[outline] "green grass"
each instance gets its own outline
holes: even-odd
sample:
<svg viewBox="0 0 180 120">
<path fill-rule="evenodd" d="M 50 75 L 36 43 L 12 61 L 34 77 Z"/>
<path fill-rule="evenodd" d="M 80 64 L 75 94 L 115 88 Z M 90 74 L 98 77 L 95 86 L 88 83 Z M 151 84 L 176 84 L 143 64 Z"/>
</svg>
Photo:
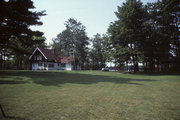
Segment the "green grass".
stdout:
<svg viewBox="0 0 180 120">
<path fill-rule="evenodd" d="M 180 120 L 180 75 L 152 75 L 122 74 L 114 72 L 88 71 L 51 71 L 47 72 L 35 71 L 0 71 L 0 102 L 7 116 L 23 118 L 29 120 L 133 120 Z M 0 119 L 3 119 L 1 112 L 0 114 Z"/>
</svg>

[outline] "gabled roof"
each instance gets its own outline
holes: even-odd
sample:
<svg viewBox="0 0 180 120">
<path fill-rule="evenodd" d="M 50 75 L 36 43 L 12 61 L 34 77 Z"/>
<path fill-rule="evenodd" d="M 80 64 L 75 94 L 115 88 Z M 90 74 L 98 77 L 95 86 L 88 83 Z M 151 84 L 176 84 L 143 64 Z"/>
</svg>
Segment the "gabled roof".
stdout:
<svg viewBox="0 0 180 120">
<path fill-rule="evenodd" d="M 52 60 L 56 62 L 67 63 L 73 62 L 75 60 L 73 56 L 64 57 L 60 58 L 60 56 L 59 56 L 57 51 L 53 49 L 40 48 L 38 46 L 33 52 L 31 56 L 28 58 L 31 59 L 34 54 L 35 54 L 37 50 L 43 55 L 46 60 Z"/>
<path fill-rule="evenodd" d="M 60 58 L 57 52 L 58 51 L 53 50 L 55 49 L 51 49 L 41 48 L 37 47 L 29 58 L 30 59 L 31 59 L 33 55 L 34 55 L 37 50 L 43 55 L 45 59 L 49 60 L 53 60 L 57 62 L 57 60 L 58 62 Z"/>
<path fill-rule="evenodd" d="M 74 57 L 72 56 L 67 56 L 69 57 L 65 57 L 61 58 L 61 63 L 69 63 L 74 61 Z"/>
<path fill-rule="evenodd" d="M 60 58 L 57 51 L 55 49 L 51 49 L 39 48 L 41 52 L 45 55 L 48 60 L 52 60 L 59 61 Z"/>
</svg>

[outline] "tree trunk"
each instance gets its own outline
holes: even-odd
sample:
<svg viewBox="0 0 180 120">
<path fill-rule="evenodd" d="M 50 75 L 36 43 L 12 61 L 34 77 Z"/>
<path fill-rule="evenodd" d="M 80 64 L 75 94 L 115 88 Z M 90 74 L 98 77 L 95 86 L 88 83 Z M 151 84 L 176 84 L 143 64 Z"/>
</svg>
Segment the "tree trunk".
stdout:
<svg viewBox="0 0 180 120">
<path fill-rule="evenodd" d="M 135 74 L 137 71 L 136 65 L 135 56 L 132 56 L 133 60 L 133 70 Z"/>
<path fill-rule="evenodd" d="M 2 51 L 2 49 L 0 52 L 1 52 L 0 55 L 0 68 L 2 71 L 3 61 Z"/>
<path fill-rule="evenodd" d="M 7 69 L 6 68 L 6 63 L 5 56 L 6 58 L 5 54 L 5 50 L 3 53 L 3 70 Z"/>
</svg>

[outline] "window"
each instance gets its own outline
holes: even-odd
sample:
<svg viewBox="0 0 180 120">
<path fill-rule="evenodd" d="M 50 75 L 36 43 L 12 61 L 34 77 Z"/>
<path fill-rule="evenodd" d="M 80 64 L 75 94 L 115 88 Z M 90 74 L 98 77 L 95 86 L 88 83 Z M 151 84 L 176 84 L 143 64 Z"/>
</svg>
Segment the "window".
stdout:
<svg viewBox="0 0 180 120">
<path fill-rule="evenodd" d="M 66 65 L 67 64 L 63 63 L 62 62 L 61 67 L 65 67 Z"/>
<path fill-rule="evenodd" d="M 48 64 L 48 67 L 54 67 L 54 64 Z"/>
<path fill-rule="evenodd" d="M 47 67 L 47 64 L 44 64 L 44 67 Z"/>
<path fill-rule="evenodd" d="M 35 54 L 34 56 L 34 60 L 37 60 L 37 56 Z"/>
<path fill-rule="evenodd" d="M 37 60 L 42 60 L 42 55 L 38 55 L 37 58 Z"/>
<path fill-rule="evenodd" d="M 42 66 L 42 63 L 38 63 L 38 66 Z"/>
<path fill-rule="evenodd" d="M 42 60 L 42 55 L 34 55 L 34 60 Z"/>
</svg>

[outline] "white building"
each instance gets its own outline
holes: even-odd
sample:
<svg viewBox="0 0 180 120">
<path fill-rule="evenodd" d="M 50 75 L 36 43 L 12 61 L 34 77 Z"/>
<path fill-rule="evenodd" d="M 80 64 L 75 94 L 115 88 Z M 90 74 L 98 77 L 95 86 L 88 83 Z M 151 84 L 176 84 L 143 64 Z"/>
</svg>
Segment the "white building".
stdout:
<svg viewBox="0 0 180 120">
<path fill-rule="evenodd" d="M 53 49 L 49 49 L 41 48 L 37 47 L 33 52 L 29 58 L 29 59 L 31 62 L 32 66 L 32 70 L 73 70 L 73 65 L 72 63 L 74 62 L 74 58 L 73 56 L 63 57 L 61 58 L 57 52 Z"/>
</svg>

